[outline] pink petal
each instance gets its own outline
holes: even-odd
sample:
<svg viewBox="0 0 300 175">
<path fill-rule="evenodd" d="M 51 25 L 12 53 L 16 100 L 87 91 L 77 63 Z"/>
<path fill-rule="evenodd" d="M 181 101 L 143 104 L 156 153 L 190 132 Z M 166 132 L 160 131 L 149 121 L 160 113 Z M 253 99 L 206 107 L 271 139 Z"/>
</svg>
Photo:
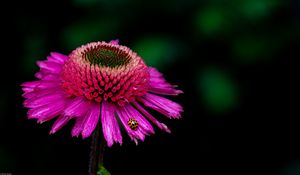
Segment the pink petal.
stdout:
<svg viewBox="0 0 300 175">
<path fill-rule="evenodd" d="M 34 89 L 35 90 L 43 89 L 47 89 L 55 87 L 58 87 L 59 85 L 59 83 L 57 82 L 51 81 L 41 80 L 37 80 L 39 81 L 26 82 L 21 85 L 21 86 Z"/>
<path fill-rule="evenodd" d="M 72 100 L 72 101 L 67 107 L 64 111 L 64 115 L 69 116 L 76 117 L 80 117 L 84 116 L 89 109 L 90 104 L 91 103 L 82 97 L 77 97 Z"/>
<path fill-rule="evenodd" d="M 39 120 L 37 121 L 41 123 L 43 122 L 51 119 L 57 116 L 62 113 L 63 109 L 64 109 L 67 102 L 67 100 L 59 100 L 61 101 L 56 101 L 43 106 L 32 109 L 31 108 L 28 112 L 28 117 L 31 118 L 36 118 Z"/>
<path fill-rule="evenodd" d="M 61 72 L 62 66 L 63 65 L 54 62 L 48 61 L 37 61 L 37 65 L 42 69 L 49 71 L 50 73 L 59 74 Z"/>
<path fill-rule="evenodd" d="M 131 104 L 128 104 L 122 107 L 117 107 L 117 113 L 124 127 L 131 139 L 135 141 L 137 144 L 137 139 L 144 141 L 145 137 L 145 135 L 147 135 L 150 133 L 154 133 L 153 129 L 150 123 L 145 119 L 144 119 L 142 115 L 131 106 Z M 137 130 L 133 130 L 128 126 L 128 122 L 130 118 L 132 118 L 136 119 L 139 125 Z"/>
<path fill-rule="evenodd" d="M 176 90 L 173 85 L 169 84 L 163 77 L 163 76 L 157 69 L 150 67 L 149 68 L 150 79 L 149 86 L 149 91 L 154 93 L 166 95 L 177 95 L 181 93 L 184 93 L 180 90 Z"/>
<path fill-rule="evenodd" d="M 51 130 L 50 133 L 51 134 L 53 134 L 62 128 L 62 127 L 72 118 L 67 116 L 61 115 L 60 115 L 53 125 Z"/>
<path fill-rule="evenodd" d="M 72 129 L 71 133 L 74 138 L 74 136 L 78 137 L 81 132 L 84 139 L 85 138 L 89 136 L 95 128 L 97 125 L 99 118 L 100 108 L 99 104 L 95 103 L 88 103 L 84 102 L 88 105 L 85 107 L 87 111 L 86 115 L 83 115 L 76 117 L 76 121 L 74 126 Z"/>
<path fill-rule="evenodd" d="M 62 93 L 49 93 L 51 94 L 47 94 L 42 96 L 38 96 L 25 100 L 24 105 L 26 107 L 30 108 L 34 108 L 42 106 L 47 104 L 52 103 L 56 101 L 64 100 L 64 97 Z"/>
<path fill-rule="evenodd" d="M 82 137 L 85 138 L 89 137 L 94 130 L 98 123 L 100 112 L 100 104 L 98 103 L 92 103 L 89 108 L 89 112 L 84 117 L 86 118 L 85 121 L 82 131 Z"/>
<path fill-rule="evenodd" d="M 51 52 L 50 54 L 52 55 L 47 58 L 50 62 L 51 61 L 56 62 L 62 64 L 69 58 L 68 56 L 55 52 Z"/>
<path fill-rule="evenodd" d="M 118 45 L 119 41 L 118 39 L 114 40 L 112 40 L 108 43 L 115 45 Z"/>
<path fill-rule="evenodd" d="M 56 81 L 60 81 L 60 75 L 58 74 L 54 74 L 46 73 L 38 72 L 35 74 L 35 78 L 36 77 L 42 80 Z"/>
<path fill-rule="evenodd" d="M 115 105 L 104 100 L 102 103 L 101 116 L 101 120 L 103 133 L 109 147 L 112 146 L 114 141 L 119 143 L 122 144 L 122 137 L 118 122 L 117 121 L 115 114 Z"/>
<path fill-rule="evenodd" d="M 76 120 L 74 127 L 72 129 L 71 133 L 74 138 L 74 136 L 78 137 L 81 132 L 82 131 L 85 120 L 85 117 L 77 117 Z"/>
<path fill-rule="evenodd" d="M 26 87 L 33 88 L 39 85 L 40 83 L 39 79 L 38 81 L 34 81 L 22 83 L 21 86 Z"/>
<path fill-rule="evenodd" d="M 154 132 L 154 130 L 152 126 L 147 120 L 147 119 L 143 118 L 145 117 L 143 116 L 134 108 L 133 107 L 133 106 L 129 104 L 124 107 L 127 112 L 127 114 L 138 121 L 138 130 L 140 129 L 144 131 L 142 132 L 148 135 L 151 133 L 153 134 Z"/>
<path fill-rule="evenodd" d="M 141 106 L 136 102 L 134 101 L 133 103 L 137 109 L 145 115 L 149 120 L 155 124 L 161 129 L 169 133 L 171 133 L 171 132 L 168 128 L 164 123 L 161 123 L 149 113 Z"/>
<path fill-rule="evenodd" d="M 34 90 L 26 92 L 22 95 L 24 97 L 28 99 L 40 97 L 54 92 L 61 93 L 63 93 L 60 89 L 56 88 L 49 88 L 51 89 L 38 90 Z"/>
<path fill-rule="evenodd" d="M 35 91 L 34 90 L 34 88 L 30 87 L 22 87 L 23 92 L 24 90 L 24 94 L 27 93 Z"/>
<path fill-rule="evenodd" d="M 142 97 L 138 99 L 144 104 L 144 105 L 153 109 L 161 113 L 170 118 L 180 118 L 180 112 L 184 111 L 183 110 L 181 106 L 179 104 L 165 98 L 153 94 L 147 93 Z"/>
</svg>

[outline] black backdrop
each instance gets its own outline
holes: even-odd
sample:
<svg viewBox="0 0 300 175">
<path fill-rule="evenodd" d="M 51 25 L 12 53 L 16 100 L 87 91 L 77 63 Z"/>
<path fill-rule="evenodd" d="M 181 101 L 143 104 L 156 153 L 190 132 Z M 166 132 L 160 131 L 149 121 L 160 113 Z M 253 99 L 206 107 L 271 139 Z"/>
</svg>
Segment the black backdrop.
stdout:
<svg viewBox="0 0 300 175">
<path fill-rule="evenodd" d="M 2 12 L 2 40 L 1 73 L 0 168 L 0 173 L 25 174 L 87 174 L 90 138 L 84 140 L 71 137 L 70 132 L 73 123 L 69 124 L 55 135 L 48 135 L 52 122 L 47 122 L 41 125 L 32 120 L 27 120 L 26 115 L 27 110 L 22 106 L 23 99 L 20 84 L 25 81 L 34 80 L 33 73 L 37 68 L 30 62 L 26 64 L 26 45 L 31 43 L 30 37 L 36 32 L 41 33 L 45 40 L 37 50 L 39 58 L 31 58 L 36 60 L 45 58 L 50 51 L 58 51 L 68 54 L 71 50 L 63 45 L 62 34 L 66 27 L 75 21 L 89 18 L 91 14 L 105 15 L 121 21 L 120 29 L 114 34 L 109 34 L 94 40 L 106 40 L 119 38 L 122 44 L 130 46 L 139 36 L 155 34 L 162 36 L 167 34 L 181 41 L 185 46 L 178 60 L 162 71 L 169 82 L 176 82 L 185 94 L 170 98 L 182 104 L 185 109 L 182 120 L 168 120 L 157 114 L 159 118 L 171 128 L 172 134 L 163 133 L 156 128 L 156 134 L 146 138 L 145 142 L 136 146 L 124 135 L 125 140 L 122 146 L 115 145 L 110 148 L 106 149 L 104 160 L 106 168 L 113 174 L 222 174 L 297 174 L 300 164 L 300 155 L 298 138 L 300 133 L 299 122 L 299 22 L 299 6 L 296 1 L 284 1 L 282 7 L 267 20 L 257 23 L 258 27 L 253 23 L 251 29 L 243 29 L 245 33 L 253 33 L 254 36 L 273 32 L 274 36 L 283 34 L 284 25 L 290 29 L 279 47 L 270 51 L 271 59 L 248 64 L 241 64 L 231 60 L 230 43 L 233 34 L 227 34 L 231 37 L 218 36 L 213 38 L 209 37 L 197 37 L 189 34 L 195 30 L 191 24 L 193 13 L 209 2 L 203 1 L 174 1 L 148 2 L 128 1 L 125 6 L 119 1 L 120 5 L 110 6 L 108 1 L 103 1 L 97 6 L 87 6 L 75 5 L 70 1 L 48 1 L 46 2 L 16 2 L 9 5 L 3 5 L 2 9 L 8 8 L 8 12 Z M 198 94 L 196 78 L 198 72 L 212 64 L 217 65 L 220 69 L 229 71 L 237 83 L 240 92 L 238 105 L 234 109 L 220 114 L 208 111 Z M 176 6 L 167 5 L 177 2 Z M 25 69 L 26 65 L 33 69 Z"/>
</svg>

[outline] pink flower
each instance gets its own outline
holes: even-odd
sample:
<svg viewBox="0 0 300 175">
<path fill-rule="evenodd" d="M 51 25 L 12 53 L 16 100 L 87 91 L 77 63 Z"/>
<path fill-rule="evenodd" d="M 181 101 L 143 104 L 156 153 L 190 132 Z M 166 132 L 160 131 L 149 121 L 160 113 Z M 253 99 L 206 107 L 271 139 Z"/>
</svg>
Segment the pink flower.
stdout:
<svg viewBox="0 0 300 175">
<path fill-rule="evenodd" d="M 166 132 L 170 132 L 167 126 L 160 122 L 144 109 L 149 107 L 170 118 L 180 118 L 180 114 L 183 110 L 180 105 L 159 95 L 177 95 L 183 92 L 175 89 L 173 85 L 169 84 L 155 68 L 148 67 L 138 55 L 127 47 L 119 45 L 118 40 L 114 40 L 109 43 L 103 42 L 95 42 L 84 45 L 76 49 L 68 56 L 58 53 L 52 52 L 45 61 L 38 61 L 37 63 L 41 70 L 34 75 L 40 80 L 22 83 L 25 99 L 24 106 L 29 108 L 28 117 L 30 119 L 35 118 L 40 123 L 56 118 L 50 133 L 55 133 L 66 124 L 69 120 L 76 120 L 75 124 L 72 129 L 72 136 L 77 136 L 81 135 L 84 138 L 89 137 L 96 127 L 97 124 L 101 122 L 104 136 L 109 147 L 115 142 L 122 144 L 122 137 L 119 123 L 122 124 L 130 138 L 136 142 L 145 139 L 145 135 L 153 134 L 154 130 L 149 121 Z"/>
</svg>

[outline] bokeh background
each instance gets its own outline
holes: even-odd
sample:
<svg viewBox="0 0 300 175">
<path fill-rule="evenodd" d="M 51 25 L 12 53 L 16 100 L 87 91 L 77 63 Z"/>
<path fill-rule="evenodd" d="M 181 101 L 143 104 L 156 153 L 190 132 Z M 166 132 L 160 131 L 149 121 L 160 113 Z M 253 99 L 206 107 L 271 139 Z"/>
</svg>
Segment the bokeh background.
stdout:
<svg viewBox="0 0 300 175">
<path fill-rule="evenodd" d="M 32 120 L 26 120 L 26 110 L 22 105 L 23 100 L 20 86 L 22 82 L 34 80 L 34 73 L 38 70 L 35 61 L 45 59 L 51 50 L 68 54 L 79 45 L 94 41 L 107 41 L 118 38 L 121 44 L 131 48 L 144 58 L 147 64 L 158 68 L 168 81 L 178 85 L 185 93 L 171 99 L 180 103 L 184 106 L 185 111 L 181 120 L 169 120 L 158 114 L 154 115 L 170 127 L 172 134 L 163 133 L 156 129 L 156 134 L 146 138 L 145 142 L 137 146 L 126 137 L 123 146 L 116 145 L 106 150 L 104 159 L 106 168 L 114 175 L 123 174 L 137 175 L 146 174 L 201 174 L 205 175 L 226 174 L 251 174 L 300 175 L 299 83 L 300 79 L 299 49 L 300 29 L 300 1 L 296 0 L 174 0 L 149 1 L 128 0 L 53 0 L 49 1 L 37 1 L 11 2 L 7 5 L 2 4 L 2 18 L 1 37 L 3 45 L 1 55 L 0 142 L 0 173 L 49 175 L 56 174 L 87 174 L 90 139 L 72 138 L 70 133 L 73 122 L 54 135 L 48 135 L 53 120 L 41 125 Z"/>
</svg>

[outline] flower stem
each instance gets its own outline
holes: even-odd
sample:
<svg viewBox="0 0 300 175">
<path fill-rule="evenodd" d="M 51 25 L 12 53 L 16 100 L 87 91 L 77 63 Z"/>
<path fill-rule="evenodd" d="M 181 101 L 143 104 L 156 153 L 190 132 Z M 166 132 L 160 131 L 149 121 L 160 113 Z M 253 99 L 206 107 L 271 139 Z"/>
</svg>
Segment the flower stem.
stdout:
<svg viewBox="0 0 300 175">
<path fill-rule="evenodd" d="M 101 127 L 99 123 L 93 134 L 91 144 L 90 158 L 89 165 L 89 175 L 97 175 L 97 171 L 102 167 L 103 167 L 103 158 L 105 147 L 105 140 L 103 136 L 101 134 Z"/>
</svg>

